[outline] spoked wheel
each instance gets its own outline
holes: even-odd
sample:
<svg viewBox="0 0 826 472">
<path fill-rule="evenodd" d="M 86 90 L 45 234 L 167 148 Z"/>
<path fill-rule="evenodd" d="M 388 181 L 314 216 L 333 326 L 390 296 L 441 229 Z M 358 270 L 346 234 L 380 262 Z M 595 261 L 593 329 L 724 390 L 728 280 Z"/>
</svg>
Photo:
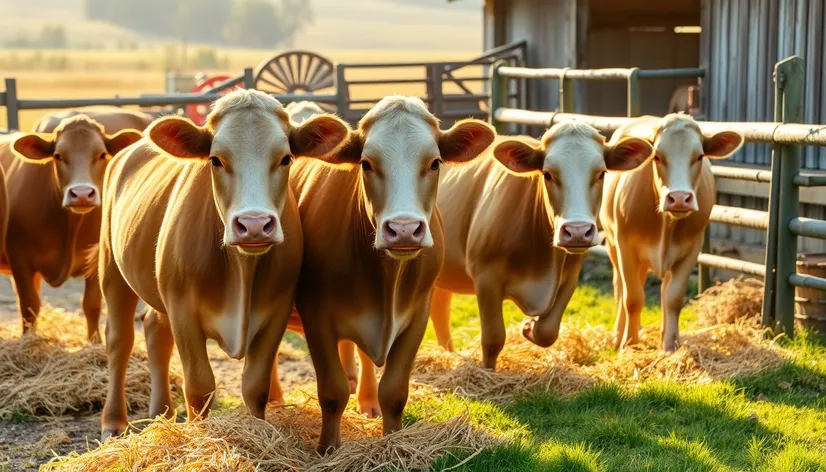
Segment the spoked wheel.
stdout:
<svg viewBox="0 0 826 472">
<path fill-rule="evenodd" d="M 324 57 L 314 53 L 305 51 L 291 51 L 279 55 L 263 62 L 258 66 L 254 81 L 256 89 L 277 95 L 284 94 L 315 94 L 328 90 L 331 95 L 335 86 L 335 66 L 331 61 Z"/>
</svg>

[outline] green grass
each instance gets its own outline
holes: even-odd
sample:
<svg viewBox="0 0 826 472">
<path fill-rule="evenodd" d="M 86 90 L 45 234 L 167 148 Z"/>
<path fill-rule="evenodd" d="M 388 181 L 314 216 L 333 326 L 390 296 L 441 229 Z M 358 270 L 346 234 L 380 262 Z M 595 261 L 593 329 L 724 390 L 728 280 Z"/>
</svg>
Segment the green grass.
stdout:
<svg viewBox="0 0 826 472">
<path fill-rule="evenodd" d="M 802 333 L 793 341 L 783 341 L 793 358 L 781 367 L 755 376 L 696 385 L 649 379 L 638 385 L 600 384 L 570 397 L 537 392 L 519 397 L 504 405 L 466 399 L 448 394 L 409 404 L 405 413 L 406 422 L 447 419 L 469 411 L 472 424 L 511 440 L 506 445 L 485 451 L 455 469 L 463 471 L 755 471 L 787 472 L 796 471 L 826 471 L 826 340 L 811 333 Z M 604 282 L 579 286 L 565 314 L 564 324 L 578 326 L 603 324 L 611 327 L 615 314 L 615 304 Z M 458 347 L 469 342 L 469 338 L 478 333 L 479 325 L 475 297 L 457 296 L 453 300 L 452 323 Z M 658 326 L 660 315 L 657 298 L 650 296 L 643 315 L 643 324 Z M 506 326 L 516 326 L 524 317 L 513 304 L 507 302 L 505 310 Z M 445 457 L 432 467 L 437 470 L 458 465 L 464 457 Z M 696 316 L 689 307 L 683 313 L 680 324 L 684 327 L 695 320 Z M 425 339 L 436 340 L 431 329 Z"/>
</svg>

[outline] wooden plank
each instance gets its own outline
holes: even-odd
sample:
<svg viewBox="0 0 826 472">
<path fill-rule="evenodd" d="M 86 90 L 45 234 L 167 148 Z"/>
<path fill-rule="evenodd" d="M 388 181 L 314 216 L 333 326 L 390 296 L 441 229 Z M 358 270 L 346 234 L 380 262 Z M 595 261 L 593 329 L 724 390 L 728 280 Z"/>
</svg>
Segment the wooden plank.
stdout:
<svg viewBox="0 0 826 472">
<path fill-rule="evenodd" d="M 712 97 L 711 92 L 711 79 L 715 71 L 710 69 L 711 62 L 712 26 L 712 0 L 703 0 L 701 3 L 701 24 L 700 47 L 700 67 L 706 71 L 705 77 L 701 82 L 701 111 L 705 116 L 709 116 L 709 101 Z"/>
</svg>

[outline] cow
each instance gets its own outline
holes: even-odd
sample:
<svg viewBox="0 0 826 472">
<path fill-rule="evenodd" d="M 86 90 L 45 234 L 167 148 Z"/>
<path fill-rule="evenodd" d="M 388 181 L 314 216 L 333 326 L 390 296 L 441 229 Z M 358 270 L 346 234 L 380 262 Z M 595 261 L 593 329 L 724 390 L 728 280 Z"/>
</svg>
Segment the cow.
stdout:
<svg viewBox="0 0 826 472">
<path fill-rule="evenodd" d="M 597 242 L 597 221 L 606 171 L 620 173 L 635 169 L 653 154 L 653 147 L 643 139 L 629 138 L 608 146 L 597 130 L 585 124 L 570 122 L 555 125 L 545 132 L 540 141 L 525 137 L 500 137 L 489 155 L 465 166 L 450 169 L 442 175 L 438 205 L 444 220 L 446 256 L 434 296 L 431 316 L 439 345 L 453 351 L 449 328 L 452 293 L 476 294 L 481 322 L 482 362 L 484 367 L 494 369 L 506 338 L 502 307 L 504 300 L 512 300 L 530 318 L 522 325 L 522 335 L 541 348 L 551 346 L 558 337 L 562 315 L 576 287 L 585 255 Z"/>
<path fill-rule="evenodd" d="M 366 114 L 344 148 L 325 159 L 298 162 L 290 178 L 298 203 L 304 235 L 304 259 L 295 302 L 315 369 L 322 420 L 318 449 L 321 454 L 340 445 L 340 421 L 350 393 L 350 383 L 338 350 L 353 357 L 353 344 L 358 347 L 362 368 L 358 399 L 360 410 L 372 417 L 382 414 L 384 435 L 402 428 L 401 416 L 407 401 L 411 368 L 426 328 L 433 286 L 442 264 L 444 251 L 441 219 L 435 202 L 442 165 L 470 161 L 482 153 L 493 141 L 496 133 L 488 124 L 475 120 L 460 121 L 447 131 L 440 130 L 438 121 L 419 98 L 393 96 L 382 99 Z M 377 386 L 374 366 L 384 366 L 383 376 Z"/>
<path fill-rule="evenodd" d="M 342 146 L 349 137 L 350 127 L 334 116 L 320 116 L 294 127 L 280 102 L 265 93 L 253 90 L 236 90 L 217 100 L 203 128 L 177 116 L 159 119 L 146 130 L 144 139 L 115 157 L 106 175 L 100 248 L 98 259 L 101 287 L 109 311 L 106 336 L 109 376 L 107 397 L 101 418 L 101 438 L 119 434 L 126 429 L 125 374 L 134 338 L 133 316 L 139 297 L 149 306 L 144 325 L 152 378 L 151 417 L 172 411 L 167 372 L 174 340 L 181 358 L 188 420 L 207 415 L 216 384 L 206 351 L 206 339 L 214 339 L 232 359 L 246 358 L 241 387 L 244 401 L 253 416 L 263 418 L 268 399 L 273 361 L 294 304 L 295 291 L 302 259 L 303 237 L 296 203 L 287 179 L 297 157 L 320 158 Z"/>
<path fill-rule="evenodd" d="M 285 111 L 289 114 L 291 119 L 296 123 L 302 123 L 313 116 L 325 113 L 325 112 L 317 103 L 309 101 L 301 101 L 299 102 L 291 102 L 285 107 Z"/>
<path fill-rule="evenodd" d="M 99 324 L 101 297 L 96 271 L 86 271 L 86 254 L 98 241 L 100 229 L 100 201 L 104 172 L 112 156 L 141 138 L 141 132 L 151 121 L 150 117 L 117 108 L 96 108 L 89 111 L 91 116 L 75 110 L 43 117 L 35 126 L 35 132 L 16 134 L 12 142 L 0 147 L 0 162 L 6 174 L 9 203 L 9 214 L 6 250 L 0 261 L 0 270 L 11 273 L 14 282 L 24 333 L 35 328 L 41 304 L 40 289 L 42 279 L 55 288 L 71 277 L 85 277 L 82 305 L 87 324 L 87 337 L 91 343 L 100 343 Z"/>
<path fill-rule="evenodd" d="M 610 259 L 614 267 L 613 276 L 614 289 L 618 307 L 615 328 L 616 332 L 615 345 L 619 348 L 639 342 L 640 316 L 644 303 L 644 285 L 647 273 L 651 271 L 662 279 L 661 292 L 662 321 L 661 346 L 664 351 L 675 351 L 679 342 L 678 324 L 690 275 L 697 261 L 703 238 L 716 197 L 715 181 L 711 170 L 710 159 L 723 159 L 737 151 L 743 144 L 744 136 L 732 131 L 722 131 L 710 136 L 704 135 L 694 119 L 684 114 L 669 114 L 663 118 L 643 117 L 636 119 L 617 130 L 612 139 L 635 137 L 646 139 L 654 145 L 655 157 L 650 163 L 633 172 L 611 176 L 607 179 L 600 218 L 603 226 Z"/>
</svg>

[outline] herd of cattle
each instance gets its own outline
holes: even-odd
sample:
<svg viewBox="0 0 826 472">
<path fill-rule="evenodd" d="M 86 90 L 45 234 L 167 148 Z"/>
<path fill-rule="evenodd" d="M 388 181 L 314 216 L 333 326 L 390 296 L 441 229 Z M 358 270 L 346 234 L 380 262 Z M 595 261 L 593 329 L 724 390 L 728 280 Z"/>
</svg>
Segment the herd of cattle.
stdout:
<svg viewBox="0 0 826 472">
<path fill-rule="evenodd" d="M 49 115 L 39 121 L 34 132 L 3 136 L 0 151 L 4 187 L 0 193 L 0 235 L 6 239 L 1 265 L 13 278 L 25 331 L 34 329 L 39 310 L 41 279 L 56 287 L 71 277 L 86 277 L 82 303 L 90 342 L 101 342 L 98 326 L 102 297 L 107 305 L 108 393 L 101 420 L 102 438 L 123 433 L 127 426 L 125 376 L 134 340 L 134 317 L 139 298 L 148 305 L 143 321 L 151 373 L 151 417 L 173 412 L 168 370 L 174 344 L 181 355 L 188 419 L 206 414 L 216 384 L 206 351 L 206 339 L 214 339 L 234 359 L 246 358 L 241 385 L 245 404 L 254 416 L 263 417 L 267 402 L 283 402 L 275 358 L 286 328 L 305 334 L 315 370 L 322 417 L 319 452 L 340 445 L 340 421 L 350 394 L 356 392 L 361 413 L 382 419 L 385 434 L 400 429 L 415 355 L 431 317 L 441 347 L 453 350 L 449 329 L 451 293 L 476 294 L 481 318 L 483 366 L 493 369 L 507 337 L 501 304 L 512 299 L 529 318 L 522 329 L 523 336 L 539 346 L 551 346 L 558 337 L 562 315 L 575 289 L 584 258 L 603 229 L 613 266 L 617 302 L 616 347 L 638 342 L 645 276 L 650 270 L 662 278 L 662 349 L 675 350 L 678 344 L 678 318 L 716 194 L 709 160 L 728 157 L 742 145 L 743 136 L 730 131 L 705 137 L 689 115 L 642 118 L 615 132 L 609 143 L 588 124 L 556 124 L 540 138 L 499 136 L 484 122 L 465 119 L 445 132 L 420 99 L 394 96 L 383 99 L 366 114 L 356 130 L 309 102 L 285 106 L 263 92 L 238 90 L 218 99 L 203 127 L 179 117 L 158 118 L 125 109 L 96 107 Z M 385 366 L 380 382 L 376 380 L 375 366 Z M 361 361 L 360 376 L 354 359 L 357 352 Z"/>
</svg>

